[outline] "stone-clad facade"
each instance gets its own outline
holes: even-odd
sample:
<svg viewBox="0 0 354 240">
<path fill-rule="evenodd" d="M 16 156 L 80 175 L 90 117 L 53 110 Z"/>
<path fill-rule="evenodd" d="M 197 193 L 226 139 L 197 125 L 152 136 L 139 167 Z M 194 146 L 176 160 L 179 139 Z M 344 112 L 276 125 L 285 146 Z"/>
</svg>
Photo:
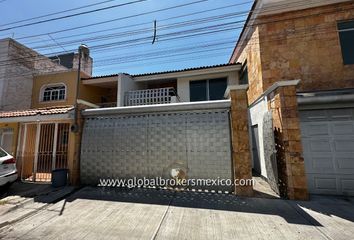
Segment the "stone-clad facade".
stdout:
<svg viewBox="0 0 354 240">
<path fill-rule="evenodd" d="M 232 153 L 233 169 L 233 173 L 235 184 L 235 193 L 240 196 L 253 196 L 253 184 L 242 184 L 241 180 L 244 181 L 252 180 L 252 171 L 250 151 L 250 145 L 248 131 L 248 108 L 247 91 L 248 85 L 241 85 L 227 90 L 227 93 L 231 100 L 231 125 Z"/>
<path fill-rule="evenodd" d="M 332 4 L 324 6 L 301 10 L 281 13 L 272 15 L 267 15 L 258 17 L 251 30 L 253 33 L 242 43 L 238 47 L 234 53 L 230 61 L 243 63 L 246 59 L 249 71 L 249 99 L 251 103 L 275 82 L 283 80 L 302 79 L 297 91 L 330 90 L 328 89 L 350 88 L 354 87 L 354 65 L 344 65 L 343 62 L 340 43 L 337 28 L 337 23 L 344 20 L 350 20 L 354 19 L 354 3 L 350 1 L 337 4 Z"/>
<path fill-rule="evenodd" d="M 249 85 L 248 96 L 249 104 L 257 103 L 259 99 L 265 97 L 268 101 L 268 111 L 272 113 L 273 127 L 277 152 L 277 159 L 280 189 L 284 196 L 293 199 L 308 199 L 307 186 L 302 147 L 299 114 L 296 94 L 299 92 L 354 88 L 354 65 L 345 65 L 343 61 L 342 52 L 338 30 L 338 22 L 354 19 L 354 1 L 327 1 L 314 7 L 303 7 L 299 9 L 288 8 L 276 9 L 270 13 L 263 9 L 257 12 L 266 1 L 258 0 L 254 5 L 240 38 L 231 57 L 230 62 L 238 62 L 242 64 L 247 64 Z M 271 92 L 267 91 L 275 86 L 278 82 L 300 79 L 299 86 L 276 87 Z M 286 2 L 282 0 L 273 2 Z"/>
<path fill-rule="evenodd" d="M 268 105 L 273 117 L 273 124 L 277 156 L 277 161 L 279 176 L 279 186 L 281 195 L 291 199 L 297 199 L 306 200 L 308 196 L 306 177 L 304 163 L 304 159 L 302 155 L 301 135 L 300 130 L 299 115 L 297 107 L 296 90 L 296 86 L 284 86 L 277 89 L 269 95 Z"/>
</svg>

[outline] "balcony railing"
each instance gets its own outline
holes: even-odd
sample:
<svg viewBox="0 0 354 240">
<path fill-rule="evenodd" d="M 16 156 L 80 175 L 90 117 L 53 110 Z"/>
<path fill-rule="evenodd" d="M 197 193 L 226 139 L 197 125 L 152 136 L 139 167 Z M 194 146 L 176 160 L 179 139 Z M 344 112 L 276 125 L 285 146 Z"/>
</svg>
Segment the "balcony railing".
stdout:
<svg viewBox="0 0 354 240">
<path fill-rule="evenodd" d="M 159 88 L 155 89 L 149 89 L 141 90 L 129 91 L 125 93 L 125 100 L 124 102 L 125 106 L 149 105 L 158 104 L 166 104 L 179 102 L 179 98 L 174 88 Z"/>
</svg>

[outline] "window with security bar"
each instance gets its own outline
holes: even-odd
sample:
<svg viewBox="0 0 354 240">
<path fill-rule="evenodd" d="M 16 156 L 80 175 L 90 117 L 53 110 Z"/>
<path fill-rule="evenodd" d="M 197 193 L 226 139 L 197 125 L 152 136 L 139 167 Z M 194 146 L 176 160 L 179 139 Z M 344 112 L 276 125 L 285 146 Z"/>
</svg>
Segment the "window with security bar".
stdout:
<svg viewBox="0 0 354 240">
<path fill-rule="evenodd" d="M 66 86 L 64 85 L 56 85 L 54 86 L 49 86 L 44 89 L 42 95 L 42 100 L 43 102 L 54 101 L 65 100 L 66 98 Z"/>
</svg>

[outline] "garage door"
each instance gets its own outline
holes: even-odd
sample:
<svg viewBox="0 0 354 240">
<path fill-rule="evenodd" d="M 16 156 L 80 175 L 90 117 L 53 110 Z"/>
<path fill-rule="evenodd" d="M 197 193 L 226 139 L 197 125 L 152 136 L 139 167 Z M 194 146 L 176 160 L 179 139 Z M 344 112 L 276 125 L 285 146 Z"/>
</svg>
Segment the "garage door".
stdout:
<svg viewBox="0 0 354 240">
<path fill-rule="evenodd" d="M 309 191 L 315 194 L 354 195 L 354 109 L 334 109 L 320 110 L 300 111 L 302 139 Z"/>
<path fill-rule="evenodd" d="M 89 117 L 85 119 L 81 156 L 81 179 L 84 184 L 97 184 L 101 178 L 118 178 L 127 179 L 135 177 L 142 178 L 170 178 L 172 169 L 182 169 L 186 171 L 188 179 L 231 179 L 232 173 L 229 116 L 227 110 L 217 110 L 213 111 L 174 112 L 143 114 L 120 114 Z"/>
</svg>

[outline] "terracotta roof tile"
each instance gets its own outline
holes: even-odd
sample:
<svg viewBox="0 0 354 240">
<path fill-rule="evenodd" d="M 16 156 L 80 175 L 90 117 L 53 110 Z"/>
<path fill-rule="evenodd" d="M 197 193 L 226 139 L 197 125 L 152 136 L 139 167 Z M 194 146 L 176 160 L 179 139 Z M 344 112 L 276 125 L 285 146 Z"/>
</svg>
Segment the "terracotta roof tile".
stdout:
<svg viewBox="0 0 354 240">
<path fill-rule="evenodd" d="M 74 106 L 56 106 L 54 107 L 50 107 L 34 109 L 23 110 L 9 111 L 0 112 L 0 118 L 20 117 L 42 115 L 62 114 L 68 113 L 68 112 L 74 109 Z"/>
</svg>

